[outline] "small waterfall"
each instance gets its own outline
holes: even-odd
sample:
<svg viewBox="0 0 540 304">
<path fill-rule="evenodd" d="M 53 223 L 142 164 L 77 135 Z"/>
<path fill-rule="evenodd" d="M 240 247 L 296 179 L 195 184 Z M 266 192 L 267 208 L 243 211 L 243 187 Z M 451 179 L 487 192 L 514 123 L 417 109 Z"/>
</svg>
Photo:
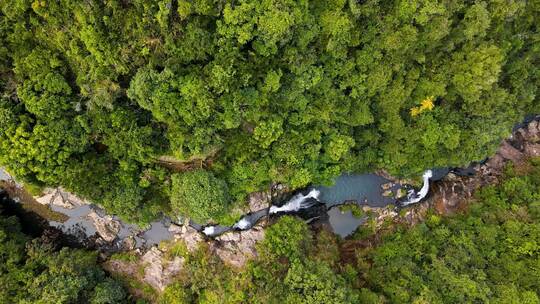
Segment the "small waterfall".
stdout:
<svg viewBox="0 0 540 304">
<path fill-rule="evenodd" d="M 202 232 L 204 232 L 202 233 L 208 236 L 211 236 L 215 234 L 215 226 L 208 226 L 204 228 Z"/>
<path fill-rule="evenodd" d="M 252 223 L 246 218 L 248 217 L 244 217 L 241 219 L 236 223 L 233 226 L 234 229 L 244 230 L 250 227 L 251 227 Z"/>
<path fill-rule="evenodd" d="M 423 177 L 423 185 L 421 189 L 416 194 L 415 190 L 409 190 L 408 194 L 407 195 L 407 201 L 403 202 L 401 206 L 406 206 L 412 204 L 420 202 L 421 200 L 427 196 L 429 189 L 429 180 L 432 176 L 433 174 L 431 170 L 428 170 L 424 172 Z"/>
<path fill-rule="evenodd" d="M 231 230 L 231 227 L 218 225 L 213 225 L 211 226 L 207 226 L 202 229 L 202 233 L 209 237 L 214 237 L 222 234 L 226 232 Z"/>
<path fill-rule="evenodd" d="M 282 212 L 295 212 L 301 209 L 308 208 L 315 204 L 312 202 L 306 202 L 310 197 L 318 201 L 318 198 L 320 194 L 320 191 L 316 189 L 312 189 L 307 195 L 303 195 L 301 192 L 296 195 L 288 202 L 284 205 L 280 207 L 275 206 L 271 206 L 269 212 L 271 214 Z"/>
</svg>

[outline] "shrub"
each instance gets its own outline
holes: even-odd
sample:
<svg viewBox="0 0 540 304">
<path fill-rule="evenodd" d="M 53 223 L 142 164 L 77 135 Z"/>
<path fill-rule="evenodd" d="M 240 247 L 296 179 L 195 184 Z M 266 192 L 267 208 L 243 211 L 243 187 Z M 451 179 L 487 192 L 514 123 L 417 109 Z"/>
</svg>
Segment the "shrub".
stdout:
<svg viewBox="0 0 540 304">
<path fill-rule="evenodd" d="M 187 216 L 200 223 L 219 219 L 219 217 L 224 216 L 228 210 L 228 206 L 230 198 L 226 183 L 222 180 L 215 177 L 212 173 L 202 170 L 197 170 L 178 174 L 173 174 L 172 179 L 171 204 L 174 211 L 184 216 Z"/>
</svg>

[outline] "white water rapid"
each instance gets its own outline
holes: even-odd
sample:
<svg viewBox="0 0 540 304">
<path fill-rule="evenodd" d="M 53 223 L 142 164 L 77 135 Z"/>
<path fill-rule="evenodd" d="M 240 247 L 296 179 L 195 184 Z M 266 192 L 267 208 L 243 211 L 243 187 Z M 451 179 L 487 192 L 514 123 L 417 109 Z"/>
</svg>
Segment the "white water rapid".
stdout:
<svg viewBox="0 0 540 304">
<path fill-rule="evenodd" d="M 432 176 L 433 174 L 431 170 L 428 170 L 424 172 L 423 177 L 423 185 L 419 192 L 416 193 L 414 189 L 410 190 L 409 191 L 407 195 L 407 201 L 403 202 L 401 206 L 405 206 L 419 202 L 425 197 L 427 196 L 429 189 L 429 180 Z"/>
<path fill-rule="evenodd" d="M 204 228 L 202 232 L 206 235 L 208 236 L 212 236 L 215 232 L 215 227 L 213 226 L 208 226 Z"/>
<path fill-rule="evenodd" d="M 320 191 L 316 189 L 312 189 L 308 194 L 304 195 L 301 192 L 296 195 L 288 202 L 284 205 L 280 207 L 275 206 L 271 206 L 269 212 L 271 214 L 282 212 L 295 212 L 301 209 L 308 208 L 314 205 L 312 202 L 306 202 L 309 198 L 313 198 L 317 200 L 320 194 Z"/>
<path fill-rule="evenodd" d="M 251 222 L 245 217 L 244 217 L 232 226 L 236 229 L 244 230 L 250 227 L 251 226 Z"/>
</svg>

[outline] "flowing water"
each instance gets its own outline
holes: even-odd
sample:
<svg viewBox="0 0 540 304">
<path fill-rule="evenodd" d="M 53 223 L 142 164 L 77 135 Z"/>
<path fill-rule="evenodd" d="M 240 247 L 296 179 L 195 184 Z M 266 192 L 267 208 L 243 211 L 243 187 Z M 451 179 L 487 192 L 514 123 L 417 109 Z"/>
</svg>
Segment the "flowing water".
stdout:
<svg viewBox="0 0 540 304">
<path fill-rule="evenodd" d="M 346 203 L 352 203 L 374 207 L 381 207 L 398 203 L 401 207 L 420 202 L 429 192 L 430 181 L 438 181 L 451 172 L 458 175 L 470 175 L 475 174 L 474 163 L 466 168 L 435 168 L 424 173 L 422 189 L 416 190 L 409 186 L 404 187 L 409 189 L 405 199 L 398 200 L 394 197 L 381 195 L 383 186 L 391 181 L 374 174 L 344 174 L 336 178 L 334 185 L 312 188 L 306 193 L 300 191 L 284 204 L 280 206 L 275 205 L 268 208 L 247 214 L 231 227 L 216 225 L 202 225 L 189 221 L 190 226 L 210 237 L 214 237 L 231 230 L 246 230 L 251 228 L 264 217 L 290 213 L 302 214 L 309 210 L 324 204 L 330 225 L 335 232 L 344 238 L 353 232 L 366 219 L 354 217 L 350 211 L 343 212 L 334 206 Z M 88 237 L 94 235 L 97 230 L 94 222 L 89 219 L 88 215 L 93 212 L 104 213 L 100 208 L 94 205 L 83 205 L 73 209 L 69 209 L 53 206 L 52 210 L 67 215 L 67 220 L 62 222 L 49 220 L 49 225 L 56 227 L 67 233 L 82 233 Z M 162 241 L 172 239 L 173 235 L 168 231 L 172 222 L 166 218 L 154 222 L 146 229 L 141 229 L 137 226 L 124 223 L 114 216 L 113 220 L 118 220 L 120 224 L 118 239 L 132 237 L 136 241 L 137 247 L 156 244 Z M 7 181 L 14 182 L 9 174 L 0 167 L 0 181 Z M 525 125 L 534 119 L 538 119 L 538 116 L 531 115 L 526 117 L 523 123 L 516 125 L 516 129 Z M 400 185 L 394 185 L 385 188 L 393 193 L 399 189 Z M 13 197 L 13 201 L 21 201 L 20 197 Z M 315 216 L 309 221 L 319 217 Z"/>
<path fill-rule="evenodd" d="M 271 206 L 269 212 L 271 214 L 275 214 L 285 212 L 296 212 L 301 209 L 305 209 L 313 206 L 314 204 L 311 199 L 319 200 L 320 191 L 316 189 L 312 189 L 305 195 L 301 192 L 292 197 L 287 203 L 280 207 L 276 206 Z"/>
<path fill-rule="evenodd" d="M 430 179 L 433 175 L 433 172 L 431 170 L 427 170 L 423 175 L 423 185 L 420 191 L 416 192 L 416 191 L 412 189 L 408 191 L 407 196 L 407 200 L 403 201 L 400 205 L 405 206 L 412 204 L 420 202 L 421 200 L 427 196 L 429 189 L 429 183 Z"/>
<path fill-rule="evenodd" d="M 207 226 L 202 229 L 202 233 L 209 237 L 215 237 L 220 235 L 231 230 L 232 230 L 232 228 L 227 226 L 215 225 L 210 225 L 212 226 Z"/>
<path fill-rule="evenodd" d="M 238 230 L 247 230 L 252 228 L 259 220 L 263 218 L 269 214 L 269 208 L 267 208 L 251 213 L 249 213 L 243 217 L 236 223 L 234 224 L 232 228 Z"/>
<path fill-rule="evenodd" d="M 308 191 L 301 191 L 292 196 L 286 203 L 280 206 L 273 205 L 269 208 L 246 214 L 236 223 L 231 227 L 218 225 L 203 226 L 191 221 L 189 225 L 209 237 L 215 237 L 232 230 L 249 230 L 263 218 L 269 216 L 277 216 L 281 214 L 297 213 L 311 208 L 318 204 L 327 204 L 329 222 L 335 232 L 344 237 L 353 232 L 366 219 L 360 218 L 355 218 L 350 211 L 342 212 L 337 208 L 331 208 L 348 201 L 365 202 L 369 205 L 379 207 L 394 203 L 395 199 L 391 197 L 385 197 L 381 195 L 381 186 L 390 181 L 375 174 L 347 175 L 337 177 L 334 186 L 313 188 Z M 62 222 L 50 220 L 49 225 L 56 227 L 67 234 L 76 236 L 80 238 L 88 238 L 94 236 L 97 231 L 96 224 L 89 215 L 96 212 L 100 217 L 106 216 L 105 211 L 94 205 L 84 205 L 69 209 L 52 204 L 51 209 L 67 216 L 67 220 Z M 121 241 L 129 237 L 134 239 L 137 248 L 154 245 L 173 238 L 173 234 L 168 230 L 172 223 L 167 217 L 151 223 L 148 228 L 142 229 L 138 226 L 125 223 L 113 215 L 112 220 L 120 223 L 117 239 L 113 245 L 120 247 Z M 0 177 L 7 180 L 11 178 L 5 171 L 0 170 Z M 390 190 L 396 190 L 395 186 Z"/>
<path fill-rule="evenodd" d="M 361 203 L 365 203 L 370 206 L 375 207 L 382 207 L 395 202 L 395 199 L 391 197 L 384 197 L 381 193 L 381 186 L 389 182 L 390 181 L 378 175 L 372 174 L 343 174 L 337 178 L 332 186 L 324 186 L 318 187 L 320 193 L 320 200 L 330 207 L 341 204 L 347 201 L 355 201 Z M 396 189 L 396 186 L 391 189 Z"/>
</svg>

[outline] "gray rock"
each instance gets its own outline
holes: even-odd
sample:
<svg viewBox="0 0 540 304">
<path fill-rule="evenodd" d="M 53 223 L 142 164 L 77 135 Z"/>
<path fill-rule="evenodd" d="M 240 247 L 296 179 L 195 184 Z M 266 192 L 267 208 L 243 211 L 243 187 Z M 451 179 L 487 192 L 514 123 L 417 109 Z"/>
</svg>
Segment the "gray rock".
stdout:
<svg viewBox="0 0 540 304">
<path fill-rule="evenodd" d="M 135 249 L 136 245 L 136 241 L 134 237 L 133 236 L 129 236 L 122 241 L 122 245 L 123 249 L 129 251 Z"/>
<path fill-rule="evenodd" d="M 271 201 L 273 204 L 281 202 L 287 199 L 290 194 L 290 190 L 286 185 L 280 184 L 279 183 L 271 186 L 271 191 L 270 189 L 271 195 Z"/>
<path fill-rule="evenodd" d="M 531 137 L 537 137 L 535 138 L 536 140 L 540 132 L 540 125 L 538 121 L 537 120 L 533 120 L 528 124 L 527 129 L 528 132 Z"/>
<path fill-rule="evenodd" d="M 503 157 L 498 154 L 495 154 L 494 156 L 489 159 L 486 163 L 485 167 L 488 168 L 496 169 L 497 170 L 502 169 L 504 165 L 504 161 Z"/>
<path fill-rule="evenodd" d="M 399 214 L 395 211 L 393 206 L 379 207 L 375 207 L 363 206 L 363 211 L 369 214 L 370 214 L 371 218 L 375 220 L 375 225 L 376 229 L 381 228 L 385 221 L 396 218 Z"/>
<path fill-rule="evenodd" d="M 257 226 L 250 230 L 227 233 L 217 238 L 211 245 L 212 250 L 218 255 L 223 262 L 232 266 L 239 268 L 243 267 L 248 260 L 257 256 L 256 247 L 257 242 L 264 238 L 264 228 Z"/>
<path fill-rule="evenodd" d="M 363 205 L 365 206 L 362 206 L 362 211 L 365 213 L 372 213 L 375 209 L 379 209 L 379 207 L 371 207 L 367 205 Z"/>
<path fill-rule="evenodd" d="M 519 150 L 515 148 L 506 140 L 504 140 L 501 145 L 498 151 L 498 153 L 502 158 L 515 162 L 519 161 L 523 156 L 523 155 Z"/>
<path fill-rule="evenodd" d="M 400 188 L 401 189 L 397 189 L 395 194 L 394 197 L 395 199 L 399 199 L 405 196 L 406 195 L 406 191 Z"/>
<path fill-rule="evenodd" d="M 392 188 L 393 187 L 393 183 L 391 182 L 387 182 L 389 183 L 385 183 L 381 185 L 381 188 L 384 190 L 388 190 Z"/>
<path fill-rule="evenodd" d="M 121 223 L 117 220 L 113 219 L 112 216 L 106 215 L 102 216 L 95 211 L 91 211 L 86 217 L 87 219 L 91 220 L 98 233 L 105 241 L 110 242 L 114 241 L 117 237 L 118 233 L 121 228 Z"/>
<path fill-rule="evenodd" d="M 4 181 L 8 181 L 8 182 L 13 180 L 12 176 L 4 169 L 6 168 L 0 167 L 0 180 Z"/>
<path fill-rule="evenodd" d="M 185 260 L 183 257 L 176 257 L 171 261 L 166 261 L 163 256 L 163 252 L 156 247 L 153 247 L 142 256 L 142 261 L 145 266 L 144 271 L 144 281 L 159 291 L 163 291 L 167 285 L 171 283 L 176 275 L 182 270 Z"/>
<path fill-rule="evenodd" d="M 55 195 L 55 193 L 51 191 L 51 192 L 48 191 L 49 189 L 46 189 L 44 192 L 45 193 L 41 196 L 35 197 L 35 200 L 39 203 L 45 205 L 51 205 Z M 53 190 L 54 189 L 50 189 L 51 190 Z"/>
<path fill-rule="evenodd" d="M 174 235 L 175 240 L 182 240 L 185 244 L 189 252 L 194 252 L 198 247 L 200 243 L 204 241 L 204 239 L 202 235 L 196 230 L 190 226 L 189 225 L 185 225 L 180 227 L 179 226 L 180 230 L 179 232 L 175 232 Z M 175 231 L 178 228 L 174 227 Z"/>
<path fill-rule="evenodd" d="M 67 209 L 73 209 L 80 206 L 85 205 L 90 203 L 84 200 L 73 194 L 64 190 L 64 189 L 60 187 L 58 188 L 46 188 L 43 192 L 42 196 L 34 197 L 38 202 L 45 205 L 49 205 L 56 206 Z"/>
<path fill-rule="evenodd" d="M 527 156 L 531 157 L 535 157 L 540 156 L 540 144 L 536 143 L 526 143 L 524 147 L 524 152 Z"/>
<path fill-rule="evenodd" d="M 169 228 L 168 226 L 168 231 L 174 234 L 179 234 L 183 232 L 182 226 L 181 226 L 174 224 L 170 224 Z"/>
<path fill-rule="evenodd" d="M 393 196 L 393 192 L 390 190 L 385 190 L 382 194 L 382 196 L 387 197 L 391 197 Z"/>
<path fill-rule="evenodd" d="M 270 193 L 266 192 L 258 192 L 252 193 L 250 194 L 248 199 L 249 203 L 249 208 L 250 212 L 254 212 L 270 207 L 271 197 Z"/>
</svg>

